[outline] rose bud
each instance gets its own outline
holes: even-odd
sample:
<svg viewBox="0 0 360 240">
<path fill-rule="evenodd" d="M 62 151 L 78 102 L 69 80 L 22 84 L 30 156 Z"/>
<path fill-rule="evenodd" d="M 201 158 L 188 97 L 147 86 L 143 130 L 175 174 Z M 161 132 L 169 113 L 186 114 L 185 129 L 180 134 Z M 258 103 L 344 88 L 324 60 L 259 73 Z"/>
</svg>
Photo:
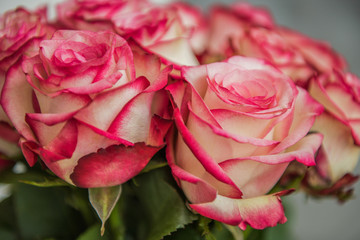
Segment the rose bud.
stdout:
<svg viewBox="0 0 360 240">
<path fill-rule="evenodd" d="M 260 59 L 241 57 L 237 56 L 224 61 L 196 67 L 184 67 L 182 73 L 185 81 L 179 81 L 167 87 L 171 94 L 174 107 L 174 117 L 178 133 L 172 130 L 172 135 L 168 137 L 167 158 L 173 174 L 189 201 L 192 209 L 204 216 L 245 229 L 247 225 L 257 229 L 273 226 L 286 221 L 281 203 L 280 196 L 289 192 L 287 191 L 266 195 L 278 181 L 291 161 L 295 160 L 308 166 L 315 165 L 314 155 L 321 143 L 323 137 L 319 134 L 307 135 L 317 115 L 321 113 L 322 107 L 303 90 L 296 87 L 291 79 L 269 64 Z"/>
<path fill-rule="evenodd" d="M 38 155 L 44 164 L 59 177 L 76 186 L 88 188 L 110 186 L 121 184 L 139 173 L 151 158 L 163 145 L 163 139 L 170 123 L 163 119 L 168 108 L 164 92 L 160 91 L 167 83 L 167 70 L 160 71 L 160 62 L 155 59 L 146 63 L 142 58 L 138 58 L 136 65 L 141 73 L 151 68 L 151 77 L 147 78 L 135 72 L 132 51 L 125 40 L 112 32 L 99 32 L 62 30 L 56 32 L 50 40 L 45 40 L 40 43 L 39 55 L 29 58 L 25 58 L 8 71 L 1 98 L 1 104 L 15 127 L 22 137 L 20 142 L 23 153 L 30 166 L 34 165 Z"/>
</svg>

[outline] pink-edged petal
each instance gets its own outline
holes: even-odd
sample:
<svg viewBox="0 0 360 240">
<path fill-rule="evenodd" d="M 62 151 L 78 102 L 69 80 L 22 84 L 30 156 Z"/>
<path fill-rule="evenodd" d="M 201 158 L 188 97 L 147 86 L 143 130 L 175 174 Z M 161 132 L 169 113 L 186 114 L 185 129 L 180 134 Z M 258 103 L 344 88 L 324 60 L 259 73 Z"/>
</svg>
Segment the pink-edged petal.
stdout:
<svg viewBox="0 0 360 240">
<path fill-rule="evenodd" d="M 42 94 L 36 91 L 35 92 L 36 98 L 39 105 L 39 111 L 43 114 L 57 114 L 64 115 L 68 114 L 70 115 L 75 113 L 90 103 L 93 100 L 87 95 L 81 95 L 70 93 L 63 93 L 54 97 L 50 97 Z"/>
<path fill-rule="evenodd" d="M 134 143 L 137 142 L 145 142 L 148 138 L 152 115 L 151 108 L 154 93 L 147 93 L 145 92 L 138 95 L 126 104 L 111 124 L 107 131 L 112 134 L 118 136 L 127 140 Z"/>
<path fill-rule="evenodd" d="M 76 112 L 72 112 L 74 113 L 53 114 L 48 114 L 34 113 L 26 114 L 27 118 L 25 119 L 29 119 L 29 118 L 35 121 L 41 122 L 49 126 L 54 125 L 59 123 L 64 122 L 74 116 Z"/>
<path fill-rule="evenodd" d="M 175 157 L 174 146 L 174 128 L 172 128 L 167 136 L 166 156 L 168 163 L 171 168 L 173 176 L 174 176 L 178 183 L 185 193 L 188 199 L 193 203 L 211 202 L 211 201 L 215 200 L 217 194 L 217 190 L 213 186 L 202 179 L 194 175 L 177 165 Z M 236 195 L 232 194 L 233 197 L 241 198 L 242 194 L 239 190 Z"/>
<path fill-rule="evenodd" d="M 152 103 L 152 113 L 161 117 L 165 119 L 171 119 L 172 117 L 172 108 L 170 100 L 170 97 L 168 93 L 169 92 L 164 89 L 162 89 L 155 92 Z"/>
<path fill-rule="evenodd" d="M 135 145 L 131 142 L 113 134 L 106 131 L 104 131 L 92 125 L 82 121 L 78 120 L 78 122 L 87 127 L 97 134 L 112 140 L 116 141 L 120 144 L 122 144 L 127 146 L 131 146 Z"/>
<path fill-rule="evenodd" d="M 19 133 L 27 139 L 35 141 L 34 137 L 31 131 L 25 121 L 25 113 L 33 113 L 34 111 L 33 102 L 28 100 L 33 98 L 33 91 L 31 86 L 27 83 L 25 75 L 22 71 L 21 66 L 20 62 L 8 70 L 7 74 L 6 79 L 1 95 L 1 104 L 4 110 L 10 119 L 12 123 Z"/>
<path fill-rule="evenodd" d="M 295 102 L 293 117 L 291 126 L 288 133 L 288 136 L 282 140 L 280 144 L 271 152 L 271 154 L 278 153 L 283 151 L 287 148 L 293 145 L 305 136 L 309 131 L 314 123 L 316 117 L 320 115 L 323 111 L 323 107 L 317 102 L 313 99 L 310 96 L 304 89 L 298 87 L 299 92 Z M 282 132 L 280 125 L 275 131 L 279 131 Z M 274 135 L 279 134 L 275 132 Z"/>
<path fill-rule="evenodd" d="M 352 134 L 356 144 L 360 146 L 360 119 L 355 119 L 357 120 L 350 120 L 349 119 L 348 124 L 351 129 Z"/>
<path fill-rule="evenodd" d="M 150 84 L 146 91 L 148 92 L 155 91 L 161 89 L 165 87 L 168 81 L 168 76 L 174 67 L 170 66 L 166 66 L 163 70 L 162 68 L 160 58 L 155 55 L 146 53 L 145 50 L 141 50 L 139 46 L 135 46 L 138 50 L 133 52 L 134 57 L 134 61 L 136 72 L 136 77 L 144 76 L 149 80 Z"/>
<path fill-rule="evenodd" d="M 188 87 L 187 86 L 184 81 L 179 80 L 179 81 L 176 82 L 169 85 L 165 88 L 171 95 L 171 102 L 173 106 L 174 107 L 178 107 L 181 109 L 181 113 L 184 114 L 187 112 L 186 108 L 187 108 L 186 104 L 191 98 L 191 89 Z M 182 108 L 183 104 L 185 107 L 185 109 Z"/>
<path fill-rule="evenodd" d="M 150 82 L 150 87 L 147 88 L 149 89 L 146 89 L 146 92 L 150 92 L 162 89 L 163 88 L 167 85 L 168 81 L 169 74 L 172 72 L 174 66 L 170 65 L 168 66 L 167 66 L 163 69 L 161 71 L 157 77 L 156 79 L 151 79 Z"/>
<path fill-rule="evenodd" d="M 209 52 L 216 54 L 226 54 L 229 50 L 229 39 L 241 39 L 245 34 L 245 24 L 235 15 L 226 9 L 222 7 L 213 7 L 211 10 L 210 22 L 212 29 L 209 41 L 209 47 L 208 45 Z"/>
<path fill-rule="evenodd" d="M 190 107 L 189 108 L 190 110 L 188 118 L 188 122 L 187 127 L 202 145 L 210 154 L 211 156 L 219 162 L 223 159 L 232 158 L 235 156 L 247 156 L 252 155 L 256 152 L 257 153 L 265 152 L 267 153 L 273 149 L 280 142 L 271 140 L 245 136 L 240 135 L 235 132 L 227 131 L 212 125 L 202 119 L 194 113 Z M 227 151 L 221 153 L 216 149 L 221 148 L 227 149 Z"/>
<path fill-rule="evenodd" d="M 164 144 L 164 139 L 166 135 L 166 134 L 173 123 L 173 121 L 165 119 L 162 118 L 156 115 L 154 115 L 151 120 L 151 121 L 148 138 L 146 141 L 146 144 L 152 146 L 159 146 L 163 144 Z"/>
<path fill-rule="evenodd" d="M 185 65 L 186 66 L 194 66 L 199 65 L 198 61 L 195 56 L 187 39 L 183 38 L 177 38 L 171 40 L 158 42 L 150 46 L 145 46 L 144 48 L 155 54 L 159 55 L 166 63 L 173 63 L 176 65 L 181 66 Z"/>
<path fill-rule="evenodd" d="M 182 67 L 181 71 L 182 77 L 192 85 L 199 94 L 203 100 L 204 97 L 208 88 L 208 84 L 206 79 L 207 77 L 207 72 L 206 65 L 199 65 L 201 66 L 191 67 L 185 67 L 187 66 Z"/>
<path fill-rule="evenodd" d="M 287 167 L 289 162 L 280 163 L 275 165 L 271 165 L 251 160 L 233 161 L 229 160 L 219 164 L 228 174 L 233 180 L 241 190 L 243 194 L 243 198 L 249 198 L 254 197 L 265 194 L 271 190 L 271 189 L 277 182 L 283 174 Z"/>
<path fill-rule="evenodd" d="M 350 90 L 347 91 L 342 88 L 339 86 L 329 86 L 326 88 L 326 92 L 328 96 L 334 103 L 342 112 L 347 119 L 360 119 L 360 104 L 356 101 L 355 101 L 353 96 L 350 92 Z M 337 117 L 341 118 L 341 115 Z"/>
<path fill-rule="evenodd" d="M 63 157 L 62 158 L 62 159 L 69 158 L 71 157 L 76 147 L 77 143 L 78 134 L 76 121 L 74 120 L 69 120 L 61 130 L 57 136 L 48 144 L 46 145 L 41 148 L 49 152 L 55 153 Z M 61 159 L 54 159 L 55 161 Z M 49 157 L 47 159 L 51 161 Z M 40 150 L 40 154 L 43 155 L 41 152 Z"/>
<path fill-rule="evenodd" d="M 328 72 L 333 70 L 333 68 L 341 69 L 345 69 L 347 64 L 344 58 L 331 49 L 328 43 L 324 42 L 317 41 L 310 38 L 295 31 L 289 29 L 283 28 L 278 28 L 278 32 L 294 47 L 299 50 L 309 63 L 322 72 Z"/>
<path fill-rule="evenodd" d="M 30 167 L 34 166 L 37 161 L 38 157 L 39 156 L 35 153 L 38 152 L 39 147 L 37 143 L 30 141 L 25 140 L 27 139 L 21 138 L 19 142 L 21 149 L 26 160 Z"/>
<path fill-rule="evenodd" d="M 234 199 L 228 198 L 218 195 L 214 201 L 212 202 L 196 204 L 190 204 L 190 207 L 202 215 L 231 225 L 238 225 L 244 231 L 248 225 L 256 229 L 262 229 L 275 226 L 279 223 L 283 225 L 287 220 L 284 214 L 284 210 L 281 201 L 280 196 L 290 193 L 287 191 L 283 191 L 275 194 L 256 197 L 248 199 Z"/>
<path fill-rule="evenodd" d="M 310 134 L 302 139 L 294 145 L 287 149 L 285 153 L 273 154 L 269 153 L 269 155 L 265 155 L 253 156 L 238 158 L 231 159 L 221 163 L 221 165 L 226 164 L 230 164 L 234 161 L 238 161 L 251 160 L 267 164 L 273 165 L 280 164 L 288 162 L 295 160 L 308 166 L 312 166 L 315 165 L 315 154 L 321 145 L 323 138 L 322 134 Z"/>
<path fill-rule="evenodd" d="M 352 137 L 350 128 L 339 121 L 327 113 L 323 113 L 323 114 L 316 118 L 315 124 L 312 128 L 313 131 L 317 131 L 324 135 L 321 154 L 319 154 L 317 161 L 322 163 L 319 167 L 320 172 L 327 178 L 334 182 L 341 178 L 344 174 L 349 173 L 353 171 L 358 161 L 360 153 L 360 147 L 355 145 Z"/>
<path fill-rule="evenodd" d="M 191 106 L 192 111 L 202 118 L 202 119 L 216 127 L 221 128 L 221 126 L 213 115 L 209 108 L 199 94 L 190 86 L 192 90 L 192 96 L 191 94 L 192 99 L 191 100 L 191 104 L 186 104 L 189 106 Z"/>
<path fill-rule="evenodd" d="M 191 106 L 193 110 L 196 114 L 201 116 L 202 119 L 217 127 L 221 128 L 221 127 L 212 114 L 198 93 L 190 84 L 186 84 L 182 81 L 180 81 L 170 85 L 166 88 L 170 93 L 172 97 L 172 103 L 175 107 L 180 109 L 181 115 L 185 117 L 188 114 L 189 102 L 191 102 Z"/>
<path fill-rule="evenodd" d="M 122 73 L 118 72 L 100 81 L 90 84 L 86 86 L 76 87 L 67 88 L 66 91 L 77 94 L 88 94 L 97 93 L 105 90 L 114 87 L 116 83 L 124 83 L 128 82 L 127 78 Z"/>
<path fill-rule="evenodd" d="M 132 82 L 111 91 L 106 92 L 95 97 L 91 103 L 85 108 L 80 111 L 76 114 L 75 118 L 79 120 L 87 123 L 91 125 L 104 131 L 108 129 L 112 122 L 116 117 L 125 105 L 133 98 L 140 93 L 147 87 L 148 87 L 149 83 L 143 76 Z"/>
<path fill-rule="evenodd" d="M 176 125 L 181 136 L 186 144 L 191 150 L 194 155 L 204 167 L 207 171 L 220 181 L 230 185 L 235 185 L 232 181 L 227 175 L 224 170 L 220 168 L 216 161 L 210 156 L 195 138 L 189 130 L 185 125 L 181 116 L 179 109 L 174 109 L 174 116 Z"/>
<path fill-rule="evenodd" d="M 199 159 L 192 153 L 190 148 L 185 144 L 182 138 L 178 134 L 176 142 L 176 150 L 175 154 L 176 164 L 178 166 L 188 173 L 193 175 L 210 185 L 215 189 L 216 189 L 219 194 L 232 198 L 241 198 L 242 194 L 241 190 L 232 182 L 230 184 L 219 180 L 211 173 L 210 173 Z M 223 145 L 218 147 L 220 148 L 224 146 Z"/>
<path fill-rule="evenodd" d="M 71 181 L 70 176 L 79 159 L 85 156 L 96 152 L 100 149 L 109 147 L 109 146 L 122 144 L 122 141 L 117 139 L 111 138 L 103 134 L 96 131 L 89 126 L 79 121 L 73 120 L 76 122 L 77 134 L 76 146 L 71 158 L 54 161 L 58 155 L 57 153 L 48 151 L 44 148 L 37 151 L 38 152 L 42 152 L 41 158 L 48 168 L 53 172 L 59 177 L 72 184 L 73 184 L 72 179 Z"/>
<path fill-rule="evenodd" d="M 142 143 L 138 143 L 131 147 L 127 147 L 123 145 L 116 145 L 110 146 L 105 149 L 101 149 L 97 152 L 85 156 L 80 159 L 79 160 L 70 177 L 75 185 L 86 188 L 90 188 L 112 186 L 122 184 L 136 175 L 144 168 L 151 158 L 161 147 L 149 147 Z"/>
<path fill-rule="evenodd" d="M 55 138 L 58 133 L 59 133 L 65 124 L 65 122 L 61 122 L 57 124 L 52 125 L 48 125 L 41 121 L 38 121 L 36 118 L 34 119 L 30 117 L 32 116 L 26 115 L 25 119 L 32 132 L 35 136 L 40 145 L 44 146 L 48 144 L 51 140 Z"/>
<path fill-rule="evenodd" d="M 320 79 L 316 79 L 312 79 L 310 82 L 309 87 L 309 92 L 312 97 L 319 102 L 324 106 L 326 110 L 330 112 L 336 116 L 341 117 L 339 118 L 344 119 L 346 118 L 344 113 L 328 95 L 325 88 L 321 85 Z"/>
<path fill-rule="evenodd" d="M 286 118 L 289 113 L 285 113 L 277 117 L 271 119 L 263 118 L 259 118 L 243 113 L 234 112 L 230 110 L 220 109 L 216 109 L 211 111 L 216 119 L 221 125 L 222 129 L 231 135 L 240 137 L 246 139 L 256 145 L 265 144 L 271 144 L 278 143 L 278 141 L 268 140 L 266 138 L 277 124 L 282 122 Z M 269 139 L 272 139 L 271 135 Z M 246 126 L 246 128 L 243 127 Z"/>
</svg>

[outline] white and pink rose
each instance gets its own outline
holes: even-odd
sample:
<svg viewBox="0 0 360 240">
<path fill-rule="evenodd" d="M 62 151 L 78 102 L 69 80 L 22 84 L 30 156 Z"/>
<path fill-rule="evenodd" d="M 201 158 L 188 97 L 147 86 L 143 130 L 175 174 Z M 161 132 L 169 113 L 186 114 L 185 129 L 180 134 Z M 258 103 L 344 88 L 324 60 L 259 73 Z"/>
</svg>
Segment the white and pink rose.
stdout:
<svg viewBox="0 0 360 240">
<path fill-rule="evenodd" d="M 25 57 L 8 71 L 1 98 L 1 104 L 14 126 L 21 135 L 20 144 L 24 155 L 30 166 L 35 165 L 38 155 L 50 170 L 69 183 L 86 188 L 110 186 L 121 184 L 139 173 L 158 150 L 163 147 L 163 139 L 170 123 L 162 117 L 168 116 L 167 95 L 163 89 L 167 83 L 167 74 L 172 68 L 160 69 L 160 60 L 154 56 L 137 54 L 135 65 L 132 51 L 125 40 L 112 32 L 99 32 L 63 30 L 56 32 L 50 40 L 42 40 L 38 54 L 32 57 Z"/>
<path fill-rule="evenodd" d="M 348 173 L 353 171 L 358 161 L 360 152 L 360 81 L 355 75 L 334 70 L 334 71 L 319 76 L 313 79 L 309 85 L 309 93 L 320 103 L 324 106 L 325 110 L 316 120 L 312 130 L 324 134 L 324 139 L 317 160 L 317 169 L 320 176 L 330 184 L 334 184 Z"/>
<path fill-rule="evenodd" d="M 295 86 L 291 79 L 263 60 L 237 56 L 224 61 L 196 67 L 184 67 L 182 73 L 185 81 L 179 81 L 167 87 L 173 99 L 175 121 L 178 132 L 173 131 L 168 139 L 167 158 L 173 174 L 190 202 L 190 207 L 204 216 L 233 225 L 238 225 L 244 230 L 247 225 L 259 229 L 286 222 L 280 197 L 287 191 L 266 195 L 277 182 L 291 161 L 295 160 L 307 166 L 315 165 L 314 155 L 320 146 L 322 139 L 320 134 L 308 134 L 316 117 L 322 112 L 322 106 L 312 99 L 306 91 Z"/>
<path fill-rule="evenodd" d="M 300 33 L 276 25 L 267 11 L 247 4 L 240 4 L 239 10 L 235 7 L 230 8 L 222 7 L 217 7 L 213 8 L 210 18 L 210 36 L 205 54 L 200 58 L 202 63 L 207 63 L 219 61 L 236 55 L 261 58 L 270 62 L 287 75 L 290 76 L 297 85 L 307 88 L 309 81 L 312 77 L 322 73 L 326 73 L 335 69 L 342 70 L 346 69 L 346 63 L 342 56 L 337 53 L 326 43 L 312 39 Z"/>
</svg>

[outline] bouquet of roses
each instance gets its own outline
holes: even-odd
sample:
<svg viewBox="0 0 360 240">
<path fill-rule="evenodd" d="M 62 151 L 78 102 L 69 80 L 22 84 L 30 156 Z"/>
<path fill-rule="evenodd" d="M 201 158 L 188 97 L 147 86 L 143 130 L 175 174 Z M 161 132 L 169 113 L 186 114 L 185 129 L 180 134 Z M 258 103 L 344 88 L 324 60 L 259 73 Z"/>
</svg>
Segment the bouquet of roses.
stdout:
<svg viewBox="0 0 360 240">
<path fill-rule="evenodd" d="M 0 124 L 0 182 L 11 184 L 10 196 L 0 203 L 1 218 L 0 234 L 7 234 L 8 239 L 97 239 L 100 227 L 90 204 L 102 221 L 101 234 L 106 239 L 198 239 L 201 235 L 208 239 L 251 239 L 258 229 L 264 229 L 287 221 L 280 198 L 297 189 L 315 197 L 332 196 L 343 202 L 352 196 L 351 186 L 359 177 L 352 175 L 360 153 L 360 80 L 347 71 L 345 60 L 328 45 L 276 24 L 267 10 L 244 3 L 237 3 L 230 6 L 213 6 L 207 15 L 193 6 L 179 2 L 159 5 L 147 0 L 68 0 L 58 5 L 56 21 L 47 21 L 46 8 L 31 11 L 21 7 L 0 16 L 0 83 L 1 93 Z"/>
</svg>

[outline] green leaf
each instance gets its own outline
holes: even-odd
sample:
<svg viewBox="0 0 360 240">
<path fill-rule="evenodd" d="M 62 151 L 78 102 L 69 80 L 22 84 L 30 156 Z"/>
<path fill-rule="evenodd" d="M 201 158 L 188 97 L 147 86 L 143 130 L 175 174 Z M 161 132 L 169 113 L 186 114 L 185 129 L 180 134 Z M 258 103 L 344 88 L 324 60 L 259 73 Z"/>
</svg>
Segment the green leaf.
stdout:
<svg viewBox="0 0 360 240">
<path fill-rule="evenodd" d="M 119 199 L 121 192 L 121 185 L 116 186 L 100 188 L 89 188 L 89 199 L 91 204 L 97 213 L 102 223 L 101 230 L 101 236 L 103 236 L 105 231 L 105 224 L 115 206 Z"/>
<path fill-rule="evenodd" d="M 190 224 L 183 228 L 178 230 L 170 235 L 164 237 L 164 240 L 202 240 L 204 239 L 201 235 L 199 231 L 192 225 L 194 224 Z"/>
<path fill-rule="evenodd" d="M 81 216 L 76 211 L 66 204 L 65 199 L 68 194 L 68 189 L 63 187 L 49 188 L 41 188 L 23 184 L 16 184 L 14 187 L 14 205 L 16 220 L 18 228 L 18 234 L 20 235 L 20 239 L 44 239 L 48 238 L 63 239 L 75 239 L 78 234 L 83 231 L 84 225 Z"/>
<path fill-rule="evenodd" d="M 14 173 L 11 171 L 7 171 L 3 173 L 2 173 L 0 177 L 0 182 L 5 183 L 19 183 L 19 182 L 39 187 L 45 187 L 66 186 L 71 186 L 70 184 L 57 177 L 48 174 L 44 172 L 30 171 L 29 171 L 25 173 L 18 174 Z"/>
<path fill-rule="evenodd" d="M 51 180 L 47 178 L 43 178 L 42 181 L 33 181 L 23 180 L 19 180 L 19 182 L 35 186 L 40 187 L 51 187 L 64 186 L 68 186 L 69 184 L 61 179 L 59 178 L 51 179 Z"/>
<path fill-rule="evenodd" d="M 160 168 L 136 177 L 137 186 L 133 186 L 133 189 L 140 203 L 146 218 L 145 231 L 145 237 L 140 236 L 140 239 L 155 240 L 162 239 L 163 237 L 192 222 L 199 217 L 188 210 L 182 197 L 175 187 L 175 183 L 168 168 Z"/>
</svg>

